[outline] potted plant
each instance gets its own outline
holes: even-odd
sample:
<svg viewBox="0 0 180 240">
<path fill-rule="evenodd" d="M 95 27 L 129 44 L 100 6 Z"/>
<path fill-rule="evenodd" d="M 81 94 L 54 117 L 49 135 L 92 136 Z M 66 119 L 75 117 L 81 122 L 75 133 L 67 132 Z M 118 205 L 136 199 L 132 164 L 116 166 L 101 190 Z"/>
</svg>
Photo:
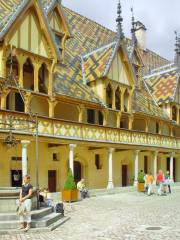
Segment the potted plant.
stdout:
<svg viewBox="0 0 180 240">
<path fill-rule="evenodd" d="M 78 192 L 75 181 L 74 180 L 73 173 L 72 175 L 72 171 L 73 170 L 69 169 L 66 181 L 65 180 L 64 188 L 62 192 L 62 201 L 68 202 L 77 201 L 78 199 Z"/>
<path fill-rule="evenodd" d="M 137 190 L 140 192 L 144 192 L 144 187 L 145 183 L 144 176 L 145 176 L 143 171 L 140 171 L 138 175 L 138 180 L 137 178 L 138 183 L 137 186 Z"/>
</svg>

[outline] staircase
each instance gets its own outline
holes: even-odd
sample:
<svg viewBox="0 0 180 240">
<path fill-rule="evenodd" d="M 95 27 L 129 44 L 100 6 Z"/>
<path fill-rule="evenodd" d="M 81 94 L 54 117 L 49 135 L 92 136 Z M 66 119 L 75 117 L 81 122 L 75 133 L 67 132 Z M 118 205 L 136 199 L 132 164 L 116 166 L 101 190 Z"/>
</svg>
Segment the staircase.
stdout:
<svg viewBox="0 0 180 240">
<path fill-rule="evenodd" d="M 61 214 L 59 213 L 55 213 L 53 207 L 48 207 L 50 208 L 42 208 L 38 210 L 34 210 L 31 212 L 32 220 L 31 227 L 32 227 L 30 231 L 34 232 L 45 231 L 51 231 L 53 230 L 68 220 L 70 218 L 65 217 Z M 0 213 L 0 235 L 14 232 L 21 232 L 17 230 L 20 224 L 19 223 L 19 218 L 16 213 Z"/>
</svg>

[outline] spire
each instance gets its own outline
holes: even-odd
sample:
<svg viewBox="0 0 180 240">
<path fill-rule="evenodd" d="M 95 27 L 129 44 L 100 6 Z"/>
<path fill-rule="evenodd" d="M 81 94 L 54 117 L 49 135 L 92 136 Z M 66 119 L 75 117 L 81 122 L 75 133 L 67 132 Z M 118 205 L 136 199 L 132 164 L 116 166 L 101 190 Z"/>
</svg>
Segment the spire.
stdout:
<svg viewBox="0 0 180 240">
<path fill-rule="evenodd" d="M 180 70 L 180 37 L 177 31 L 175 31 L 175 41 L 176 39 L 175 48 L 176 46 L 175 51 L 175 60 L 174 61 L 176 66 L 177 66 L 179 72 Z"/>
<path fill-rule="evenodd" d="M 135 21 L 133 7 L 131 8 L 132 16 L 132 27 L 131 31 L 132 37 L 132 41 L 133 47 L 137 47 L 137 39 L 135 34 L 136 30 L 135 25 L 136 24 Z"/>
<path fill-rule="evenodd" d="M 117 26 L 117 34 L 119 39 L 123 39 L 124 37 L 124 35 L 122 27 L 123 17 L 122 19 L 121 13 L 122 13 L 120 0 L 119 0 L 117 8 L 117 20 L 116 18 Z"/>
</svg>

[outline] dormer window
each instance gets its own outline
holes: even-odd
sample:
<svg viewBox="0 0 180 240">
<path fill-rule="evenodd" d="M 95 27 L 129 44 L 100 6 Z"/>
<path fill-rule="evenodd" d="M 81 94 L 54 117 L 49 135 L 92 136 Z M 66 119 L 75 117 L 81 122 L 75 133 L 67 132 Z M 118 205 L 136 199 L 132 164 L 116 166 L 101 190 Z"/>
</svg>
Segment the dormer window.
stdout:
<svg viewBox="0 0 180 240">
<path fill-rule="evenodd" d="M 55 33 L 55 39 L 56 43 L 58 46 L 58 48 L 62 56 L 63 47 L 62 44 L 63 38 L 63 34 Z"/>
</svg>

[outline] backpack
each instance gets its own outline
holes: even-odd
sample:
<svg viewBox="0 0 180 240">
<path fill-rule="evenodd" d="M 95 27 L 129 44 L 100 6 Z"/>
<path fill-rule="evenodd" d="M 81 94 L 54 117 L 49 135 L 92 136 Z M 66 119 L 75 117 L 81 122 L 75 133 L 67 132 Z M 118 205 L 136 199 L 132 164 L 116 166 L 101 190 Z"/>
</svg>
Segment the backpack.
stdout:
<svg viewBox="0 0 180 240">
<path fill-rule="evenodd" d="M 64 207 L 63 203 L 57 203 L 55 209 L 56 214 L 57 213 L 62 213 L 60 214 L 64 215 Z"/>
</svg>

